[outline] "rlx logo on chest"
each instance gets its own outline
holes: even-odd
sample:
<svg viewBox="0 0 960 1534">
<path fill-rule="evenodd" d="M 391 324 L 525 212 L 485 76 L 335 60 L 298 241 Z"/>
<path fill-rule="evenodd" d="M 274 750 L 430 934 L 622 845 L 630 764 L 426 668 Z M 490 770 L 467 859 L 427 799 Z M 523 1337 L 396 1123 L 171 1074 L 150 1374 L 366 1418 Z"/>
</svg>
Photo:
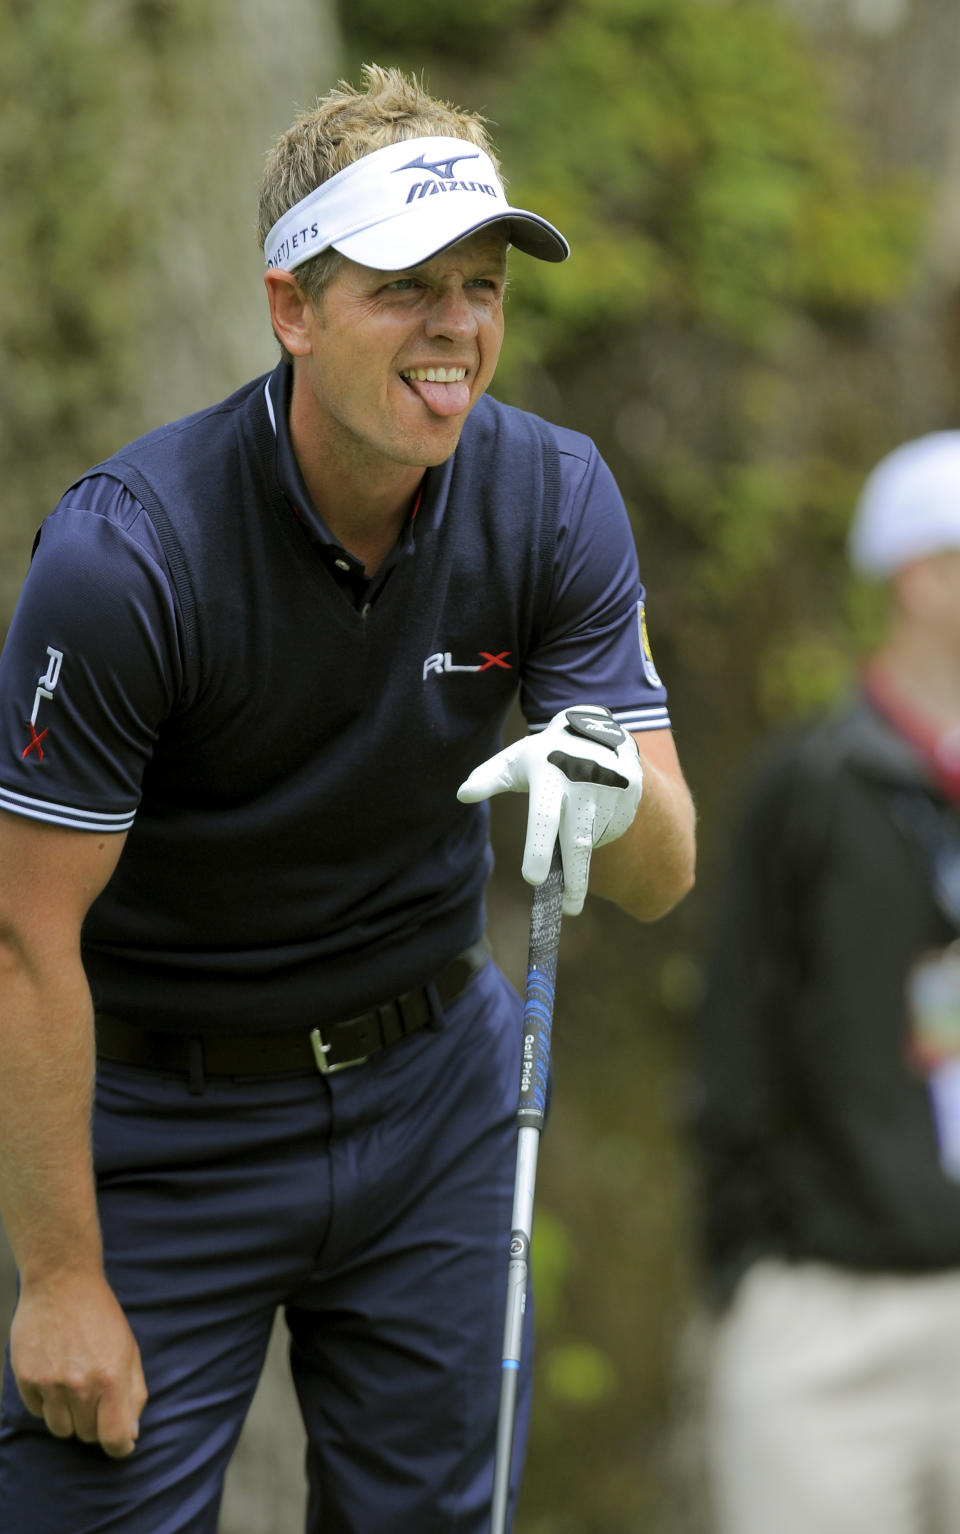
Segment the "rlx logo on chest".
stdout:
<svg viewBox="0 0 960 1534">
<path fill-rule="evenodd" d="M 481 672 L 494 667 L 508 671 L 513 669 L 507 658 L 511 652 L 505 651 L 494 654 L 480 650 L 480 663 L 470 664 L 458 664 L 453 661 L 451 652 L 436 652 L 428 656 L 423 664 L 422 676 L 424 680 L 431 674 L 440 675 L 458 672 Z"/>
</svg>

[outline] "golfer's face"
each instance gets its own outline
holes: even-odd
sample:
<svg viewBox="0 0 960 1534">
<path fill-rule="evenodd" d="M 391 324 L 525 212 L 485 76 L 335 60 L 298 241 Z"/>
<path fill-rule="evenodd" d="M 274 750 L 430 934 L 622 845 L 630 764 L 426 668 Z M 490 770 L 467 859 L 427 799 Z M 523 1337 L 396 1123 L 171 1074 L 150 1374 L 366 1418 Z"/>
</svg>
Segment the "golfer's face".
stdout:
<svg viewBox="0 0 960 1534">
<path fill-rule="evenodd" d="M 441 464 L 454 450 L 468 413 L 492 380 L 503 340 L 503 302 L 506 274 L 506 238 L 497 227 L 476 233 L 421 265 L 401 272 L 379 271 L 346 260 L 327 287 L 319 310 L 311 319 L 310 385 L 332 451 L 360 458 L 376 458 L 408 466 Z"/>
<path fill-rule="evenodd" d="M 947 549 L 927 557 L 919 617 L 914 618 L 932 637 L 937 645 L 954 665 L 960 660 L 960 549 Z"/>
</svg>

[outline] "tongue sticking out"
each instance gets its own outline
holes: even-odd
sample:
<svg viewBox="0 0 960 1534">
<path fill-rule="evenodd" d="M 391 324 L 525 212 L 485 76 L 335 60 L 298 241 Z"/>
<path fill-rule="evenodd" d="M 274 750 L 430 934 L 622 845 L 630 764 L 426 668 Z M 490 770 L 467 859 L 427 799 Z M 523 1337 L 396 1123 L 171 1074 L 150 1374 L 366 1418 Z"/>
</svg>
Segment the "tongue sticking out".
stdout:
<svg viewBox="0 0 960 1534">
<path fill-rule="evenodd" d="M 470 390 L 467 381 L 443 383 L 408 378 L 404 380 L 411 389 L 417 393 L 431 412 L 439 416 L 447 416 L 464 413 L 469 408 L 470 398 Z"/>
</svg>

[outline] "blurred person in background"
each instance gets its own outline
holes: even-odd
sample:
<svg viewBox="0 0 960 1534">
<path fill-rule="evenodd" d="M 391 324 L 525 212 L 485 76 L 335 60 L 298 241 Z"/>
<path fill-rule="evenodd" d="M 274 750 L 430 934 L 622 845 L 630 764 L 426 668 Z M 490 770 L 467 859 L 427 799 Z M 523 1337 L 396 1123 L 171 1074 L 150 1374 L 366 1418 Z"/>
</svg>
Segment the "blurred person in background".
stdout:
<svg viewBox="0 0 960 1534">
<path fill-rule="evenodd" d="M 707 1447 L 718 1534 L 960 1534 L 960 431 L 942 431 L 897 447 L 869 475 L 856 508 L 848 543 L 854 570 L 889 587 L 889 610 L 882 640 L 865 666 L 857 693 L 831 714 L 781 734 L 758 753 L 722 883 L 705 999 L 698 1020 L 697 1142 L 705 1256 L 717 1321 L 708 1385 Z"/>
<path fill-rule="evenodd" d="M 72 486 L 43 525 L 0 664 L 0 974 L 4 986 L 0 1121 L 0 1204 L 20 1273 L 0 1425 L 1 1534 L 214 1533 L 223 1477 L 257 1381 L 278 1307 L 290 1326 L 292 1372 L 307 1435 L 308 1528 L 316 1534 L 479 1534 L 488 1529 L 521 1078 L 521 1003 L 483 942 L 490 794 L 529 794 L 524 876 L 542 883 L 559 840 L 568 915 L 581 909 L 593 858 L 593 890 L 651 921 L 684 895 L 693 877 L 693 810 L 673 745 L 664 689 L 645 644 L 642 590 L 629 520 L 612 476 L 589 439 L 498 403 L 488 396 L 503 337 L 508 248 L 559 263 L 567 241 L 541 216 L 509 206 L 481 118 L 430 97 L 417 79 L 368 65 L 361 91 L 344 84 L 299 116 L 268 157 L 259 207 L 267 293 L 282 360 L 225 401 L 132 443 Z M 530 1348 L 524 1348 L 513 1484 L 517 1488 L 529 1402 Z M 518 695 L 531 733 L 501 751 L 502 729 Z"/>
</svg>

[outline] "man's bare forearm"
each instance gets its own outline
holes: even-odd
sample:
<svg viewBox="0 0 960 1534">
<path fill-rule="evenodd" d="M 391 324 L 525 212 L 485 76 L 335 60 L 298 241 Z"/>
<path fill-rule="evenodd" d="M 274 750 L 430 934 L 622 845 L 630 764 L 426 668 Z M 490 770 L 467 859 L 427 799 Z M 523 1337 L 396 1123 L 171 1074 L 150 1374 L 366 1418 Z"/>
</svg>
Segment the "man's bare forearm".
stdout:
<svg viewBox="0 0 960 1534">
<path fill-rule="evenodd" d="M 658 753 L 658 760 L 646 752 L 643 736 L 637 737 L 644 770 L 643 795 L 633 823 L 619 839 L 594 851 L 591 864 L 590 891 L 612 901 L 636 919 L 647 923 L 667 914 L 692 888 L 695 876 L 696 847 L 694 806 L 671 747 Z"/>
<path fill-rule="evenodd" d="M 94 1055 L 91 999 L 79 957 L 47 955 L 40 966 L 16 939 L 0 939 L 0 987 L 4 996 L 0 1082 L 0 1208 L 23 1282 L 32 1282 L 68 1268 L 100 1267 L 101 1253 L 92 1167 L 90 1127 Z"/>
<path fill-rule="evenodd" d="M 0 1209 L 24 1281 L 70 1268 L 100 1272 L 101 1256 L 91 1152 L 91 1109 L 95 1064 L 91 998 L 79 950 L 83 917 L 115 868 L 125 841 L 122 835 L 100 836 L 64 830 L 0 811 L 0 1123 Z"/>
</svg>

